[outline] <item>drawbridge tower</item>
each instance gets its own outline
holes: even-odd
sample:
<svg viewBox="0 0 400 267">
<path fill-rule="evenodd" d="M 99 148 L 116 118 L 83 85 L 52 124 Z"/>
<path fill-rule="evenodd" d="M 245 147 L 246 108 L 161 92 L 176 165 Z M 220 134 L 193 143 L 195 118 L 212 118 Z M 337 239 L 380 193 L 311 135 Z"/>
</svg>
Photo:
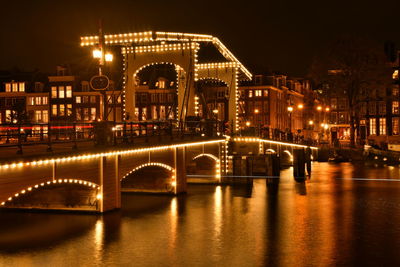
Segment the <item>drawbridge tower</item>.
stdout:
<svg viewBox="0 0 400 267">
<path fill-rule="evenodd" d="M 207 79 L 216 80 L 225 83 L 227 87 L 225 94 L 227 101 L 227 117 L 233 131 L 237 131 L 239 127 L 239 119 L 238 115 L 239 107 L 239 100 L 238 84 L 239 80 L 249 80 L 253 76 L 244 66 L 226 47 L 218 38 L 210 35 L 166 32 L 150 32 L 141 32 L 104 35 L 104 45 L 109 46 L 119 46 L 123 59 L 124 80 L 123 85 L 123 118 L 128 121 L 133 120 L 136 109 L 136 102 L 135 98 L 138 86 L 136 77 L 141 70 L 149 66 L 159 64 L 169 64 L 174 66 L 177 74 L 176 90 L 177 100 L 175 115 L 178 120 L 183 121 L 189 116 L 198 116 L 199 102 L 203 97 L 196 95 L 196 82 Z M 211 45 L 218 51 L 222 59 L 217 62 L 199 62 L 199 53 L 204 45 Z M 88 47 L 99 45 L 100 36 L 83 36 L 81 40 L 81 46 Z"/>
</svg>

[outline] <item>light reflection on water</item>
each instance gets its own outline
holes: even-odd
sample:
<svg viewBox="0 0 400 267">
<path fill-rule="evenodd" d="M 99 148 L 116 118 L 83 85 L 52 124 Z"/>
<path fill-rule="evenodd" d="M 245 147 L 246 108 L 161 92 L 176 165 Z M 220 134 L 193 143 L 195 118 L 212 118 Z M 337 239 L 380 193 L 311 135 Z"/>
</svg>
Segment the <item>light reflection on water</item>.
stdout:
<svg viewBox="0 0 400 267">
<path fill-rule="evenodd" d="M 312 178 L 303 183 L 294 183 L 290 168 L 282 171 L 280 180 L 254 180 L 253 184 L 229 186 L 190 185 L 188 194 L 175 197 L 160 195 L 123 195 L 123 209 L 103 216 L 65 214 L 0 212 L 0 266 L 28 266 L 32 265 L 49 266 L 133 265 L 140 266 L 330 266 L 336 265 L 361 266 L 400 266 L 400 182 L 388 182 L 381 179 L 400 179 L 400 171 L 398 167 L 387 168 L 358 166 L 347 163 L 337 165 L 326 163 L 315 163 L 313 167 Z M 353 180 L 353 177 L 383 180 Z"/>
</svg>

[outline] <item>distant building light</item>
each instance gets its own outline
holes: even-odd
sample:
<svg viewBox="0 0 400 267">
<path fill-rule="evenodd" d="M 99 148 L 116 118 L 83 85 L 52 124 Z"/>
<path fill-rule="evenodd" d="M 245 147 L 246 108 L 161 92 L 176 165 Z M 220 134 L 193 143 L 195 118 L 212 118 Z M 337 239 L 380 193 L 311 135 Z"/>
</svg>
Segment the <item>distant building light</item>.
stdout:
<svg viewBox="0 0 400 267">
<path fill-rule="evenodd" d="M 392 78 L 396 80 L 399 78 L 399 70 L 395 70 L 393 73 Z"/>
<path fill-rule="evenodd" d="M 102 57 L 102 53 L 101 50 L 98 49 L 94 49 L 93 52 L 93 57 L 96 58 L 101 58 Z"/>
<path fill-rule="evenodd" d="M 299 109 L 303 109 L 304 105 L 303 107 L 303 104 L 299 104 L 298 107 Z"/>
</svg>

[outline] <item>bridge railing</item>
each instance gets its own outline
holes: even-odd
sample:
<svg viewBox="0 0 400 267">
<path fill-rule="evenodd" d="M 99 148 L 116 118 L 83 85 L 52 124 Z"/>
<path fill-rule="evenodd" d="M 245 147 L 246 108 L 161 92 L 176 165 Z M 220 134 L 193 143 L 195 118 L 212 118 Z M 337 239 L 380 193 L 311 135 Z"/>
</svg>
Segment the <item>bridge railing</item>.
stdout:
<svg viewBox="0 0 400 267">
<path fill-rule="evenodd" d="M 199 136 L 215 136 L 222 135 L 223 129 L 223 123 L 216 121 L 187 121 L 183 124 L 173 120 L 169 121 L 150 121 L 128 122 L 112 122 L 108 121 L 85 123 L 68 122 L 62 123 L 14 124 L 4 124 L 0 125 L 0 148 L 9 147 L 18 147 L 18 153 L 22 153 L 22 147 L 27 146 L 36 145 L 40 144 L 48 146 L 49 151 L 54 144 L 65 143 L 71 143 L 75 149 L 78 142 L 87 142 L 99 145 L 114 145 L 122 143 L 134 143 L 136 139 L 143 139 L 146 141 L 155 136 L 162 137 L 167 137 L 172 139 Z"/>
</svg>

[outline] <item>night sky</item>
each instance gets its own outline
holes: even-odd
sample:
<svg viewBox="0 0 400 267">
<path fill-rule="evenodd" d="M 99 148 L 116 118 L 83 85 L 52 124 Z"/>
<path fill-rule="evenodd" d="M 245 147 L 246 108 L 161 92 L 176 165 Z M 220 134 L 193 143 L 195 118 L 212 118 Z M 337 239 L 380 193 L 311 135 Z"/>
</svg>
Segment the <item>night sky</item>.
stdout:
<svg viewBox="0 0 400 267">
<path fill-rule="evenodd" d="M 353 1 L 306 1 L 268 1 L 211 1 L 205 0 L 193 1 L 153 0 L 133 1 L 135 0 L 83 1 L 31 1 L 1 1 L 0 30 L 1 37 L 0 46 L 0 69 L 9 69 L 15 67 L 26 70 L 39 69 L 43 71 L 52 71 L 57 64 L 76 64 L 83 60 L 83 53 L 87 52 L 79 46 L 79 36 L 97 34 L 97 20 L 103 17 L 105 33 L 120 33 L 153 30 L 211 34 L 217 36 L 252 72 L 262 72 L 267 69 L 284 72 L 293 75 L 304 75 L 307 71 L 314 54 L 330 40 L 342 34 L 350 34 L 367 36 L 377 41 L 393 40 L 400 46 L 400 1 Z"/>
</svg>

